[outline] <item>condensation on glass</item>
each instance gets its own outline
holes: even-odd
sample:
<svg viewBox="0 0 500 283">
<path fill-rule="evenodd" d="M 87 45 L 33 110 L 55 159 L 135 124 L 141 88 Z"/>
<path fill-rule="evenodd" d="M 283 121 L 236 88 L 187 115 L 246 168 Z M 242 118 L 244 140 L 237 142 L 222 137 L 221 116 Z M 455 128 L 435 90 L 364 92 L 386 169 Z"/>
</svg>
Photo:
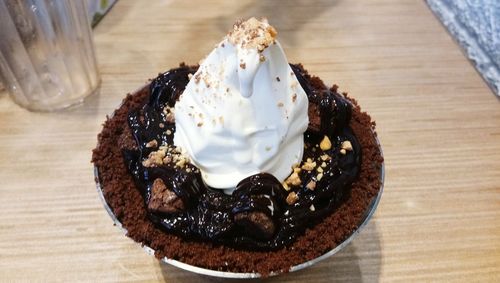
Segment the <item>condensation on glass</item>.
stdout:
<svg viewBox="0 0 500 283">
<path fill-rule="evenodd" d="M 30 110 L 49 111 L 68 107 L 82 102 L 85 97 L 96 92 L 100 84 L 100 78 L 95 57 L 90 25 L 88 18 L 85 0 L 0 0 L 0 78 L 13 99 L 22 106 Z"/>
</svg>

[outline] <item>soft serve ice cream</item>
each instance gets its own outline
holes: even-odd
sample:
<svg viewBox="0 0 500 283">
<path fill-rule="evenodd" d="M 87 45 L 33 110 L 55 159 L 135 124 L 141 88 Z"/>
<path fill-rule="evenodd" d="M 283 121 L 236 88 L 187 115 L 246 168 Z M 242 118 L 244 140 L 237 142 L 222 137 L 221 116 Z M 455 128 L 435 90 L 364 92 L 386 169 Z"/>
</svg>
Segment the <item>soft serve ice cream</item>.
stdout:
<svg viewBox="0 0 500 283">
<path fill-rule="evenodd" d="M 250 19 L 234 25 L 233 29 L 204 60 L 187 85 L 175 107 L 176 132 L 173 143 L 185 152 L 201 171 L 204 182 L 214 188 L 224 189 L 226 193 L 231 193 L 241 180 L 251 175 L 264 172 L 274 175 L 281 182 L 292 172 L 292 165 L 299 162 L 302 158 L 304 142 L 303 135 L 308 125 L 308 102 L 307 97 L 289 65 L 282 48 L 276 38 L 276 30 L 265 20 Z"/>
</svg>

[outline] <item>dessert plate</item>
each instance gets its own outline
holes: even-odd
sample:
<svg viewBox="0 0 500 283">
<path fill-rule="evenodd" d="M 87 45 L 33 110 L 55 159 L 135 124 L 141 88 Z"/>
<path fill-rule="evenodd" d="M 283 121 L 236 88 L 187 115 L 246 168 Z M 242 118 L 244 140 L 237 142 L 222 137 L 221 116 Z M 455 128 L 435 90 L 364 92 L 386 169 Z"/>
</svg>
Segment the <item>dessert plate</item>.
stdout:
<svg viewBox="0 0 500 283">
<path fill-rule="evenodd" d="M 383 190 L 385 172 L 384 163 L 381 164 L 380 175 L 381 187 L 376 197 L 372 200 L 359 223 L 358 228 L 349 235 L 346 239 L 333 249 L 322 255 L 314 259 L 291 267 L 289 273 L 303 269 L 323 260 L 335 254 L 345 248 L 362 230 L 367 224 L 373 215 L 379 203 Z M 262 275 L 258 273 L 243 273 L 227 272 L 207 269 L 191 265 L 175 260 L 164 257 L 161 261 L 176 267 L 192 272 L 203 275 L 224 278 L 242 279 L 249 278 L 258 278 Z M 98 194 L 106 210 L 112 219 L 115 225 L 125 234 L 127 234 L 127 230 L 122 225 L 113 212 L 105 200 L 99 180 L 99 175 L 98 168 L 94 166 L 94 172 Z M 154 255 L 154 250 L 147 246 L 143 246 L 143 248 L 149 255 Z M 378 138 L 375 137 L 382 156 L 383 154 Z M 275 272 L 268 275 L 270 276 L 275 276 L 281 274 L 280 272 Z"/>
</svg>

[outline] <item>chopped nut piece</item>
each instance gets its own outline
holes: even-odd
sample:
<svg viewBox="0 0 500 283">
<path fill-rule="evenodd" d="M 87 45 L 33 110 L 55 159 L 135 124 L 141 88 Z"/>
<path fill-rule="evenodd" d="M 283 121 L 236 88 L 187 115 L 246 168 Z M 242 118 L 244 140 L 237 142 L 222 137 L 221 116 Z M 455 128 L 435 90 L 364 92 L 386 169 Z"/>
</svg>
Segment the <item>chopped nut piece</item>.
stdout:
<svg viewBox="0 0 500 283">
<path fill-rule="evenodd" d="M 203 122 L 199 122 L 198 124 L 197 122 L 197 127 L 201 127 L 203 124 Z"/>
<path fill-rule="evenodd" d="M 300 173 L 302 169 L 299 167 L 295 167 L 294 169 L 293 167 L 293 172 L 298 173 Z"/>
<path fill-rule="evenodd" d="M 168 129 L 167 131 L 166 129 L 166 133 L 167 135 L 171 135 L 172 133 L 172 131 Z"/>
<path fill-rule="evenodd" d="M 142 165 L 145 167 L 151 167 L 159 165 L 162 165 L 162 161 L 166 154 L 165 150 L 163 149 L 159 149 L 159 150 L 151 152 L 148 156 L 148 158 L 142 162 Z"/>
<path fill-rule="evenodd" d="M 318 171 L 316 172 L 323 173 L 324 171 L 322 167 L 318 167 L 316 170 Z"/>
<path fill-rule="evenodd" d="M 189 73 L 188 75 L 188 79 L 191 80 L 193 76 L 193 74 Z"/>
<path fill-rule="evenodd" d="M 176 162 L 175 166 L 180 168 L 184 168 L 184 167 L 186 163 L 186 159 L 182 158 L 180 160 Z"/>
<path fill-rule="evenodd" d="M 198 84 L 200 82 L 201 78 L 201 72 L 200 72 L 196 74 L 194 78 L 195 78 L 195 83 Z"/>
<path fill-rule="evenodd" d="M 352 145 L 350 141 L 347 140 L 343 142 L 342 141 L 341 148 L 346 150 L 348 151 L 352 151 L 353 149 Z"/>
<path fill-rule="evenodd" d="M 325 168 L 327 166 L 326 162 L 322 162 L 321 167 Z"/>
<path fill-rule="evenodd" d="M 260 54 L 259 59 L 260 62 L 264 62 L 266 59 L 266 57 L 264 55 Z"/>
<path fill-rule="evenodd" d="M 158 142 L 154 139 L 152 140 L 147 143 L 146 142 L 146 146 L 147 148 L 156 147 L 158 146 Z"/>
<path fill-rule="evenodd" d="M 240 66 L 239 64 L 240 68 L 245 69 L 246 68 L 246 64 L 244 63 L 240 63 Z"/>
<path fill-rule="evenodd" d="M 316 180 L 319 181 L 323 178 L 323 173 L 319 173 L 316 177 Z"/>
<path fill-rule="evenodd" d="M 310 211 L 315 211 L 315 208 L 313 204 L 311 204 L 310 208 L 309 206 Z"/>
<path fill-rule="evenodd" d="M 340 148 L 340 152 L 342 155 L 346 155 L 346 150 L 342 148 L 341 150 Z"/>
<path fill-rule="evenodd" d="M 298 197 L 296 193 L 294 192 L 290 192 L 287 197 L 286 200 L 287 204 L 292 205 L 298 200 Z"/>
<path fill-rule="evenodd" d="M 287 191 L 291 190 L 290 189 L 290 188 L 286 182 L 283 182 L 282 184 L 284 189 Z"/>
<path fill-rule="evenodd" d="M 329 155 L 325 154 L 324 154 L 320 156 L 321 160 L 326 161 L 331 159 L 331 157 Z"/>
<path fill-rule="evenodd" d="M 298 174 L 299 173 L 294 172 L 286 179 L 286 183 L 296 186 L 300 185 L 301 184 L 301 180 Z"/>
<path fill-rule="evenodd" d="M 163 112 L 165 116 L 166 121 L 169 123 L 174 123 L 175 121 L 175 117 L 174 108 L 172 107 L 166 106 L 163 110 Z"/>
<path fill-rule="evenodd" d="M 162 159 L 163 164 L 167 164 L 171 162 L 172 160 L 173 159 L 169 156 L 165 156 L 167 157 L 163 158 L 163 161 Z"/>
<path fill-rule="evenodd" d="M 325 135 L 323 139 L 320 143 L 320 148 L 324 151 L 331 149 L 332 145 L 330 139 Z"/>
<path fill-rule="evenodd" d="M 314 190 L 316 187 L 316 182 L 314 181 L 310 181 L 306 186 L 306 188 L 312 191 L 314 191 Z"/>
<path fill-rule="evenodd" d="M 309 161 L 309 158 L 308 161 L 307 161 L 303 164 L 301 168 L 304 170 L 310 171 L 314 169 L 316 166 L 316 162 Z"/>
<path fill-rule="evenodd" d="M 166 127 L 165 126 L 164 123 L 159 123 L 159 127 L 162 128 Z"/>
</svg>

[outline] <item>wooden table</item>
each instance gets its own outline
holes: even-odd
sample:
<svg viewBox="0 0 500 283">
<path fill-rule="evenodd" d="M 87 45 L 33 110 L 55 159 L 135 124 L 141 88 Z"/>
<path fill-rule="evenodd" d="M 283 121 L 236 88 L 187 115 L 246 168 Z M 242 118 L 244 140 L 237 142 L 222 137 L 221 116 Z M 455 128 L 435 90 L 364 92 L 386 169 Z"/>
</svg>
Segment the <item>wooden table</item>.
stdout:
<svg viewBox="0 0 500 283">
<path fill-rule="evenodd" d="M 279 38 L 291 62 L 301 62 L 314 74 L 352 94 L 377 122 L 379 136 L 384 149 L 386 164 L 385 191 L 375 217 L 357 239 L 339 254 L 309 269 L 267 280 L 271 282 L 394 281 L 500 281 L 500 104 L 445 30 L 421 1 L 382 0 L 378 1 L 323 1 L 312 4 L 306 1 L 148 1 L 148 7 L 143 1 L 120 0 L 95 30 L 95 42 L 103 81 L 100 95 L 91 98 L 81 107 L 72 111 L 44 114 L 28 112 L 15 105 L 4 92 L 0 97 L 0 281 L 142 281 L 199 282 L 216 281 L 161 264 L 113 226 L 96 193 L 90 157 L 105 116 L 113 111 L 127 92 L 133 91 L 159 72 L 175 66 L 181 61 L 195 63 L 209 52 L 237 18 L 257 15 L 267 16 L 279 32 Z"/>
</svg>

